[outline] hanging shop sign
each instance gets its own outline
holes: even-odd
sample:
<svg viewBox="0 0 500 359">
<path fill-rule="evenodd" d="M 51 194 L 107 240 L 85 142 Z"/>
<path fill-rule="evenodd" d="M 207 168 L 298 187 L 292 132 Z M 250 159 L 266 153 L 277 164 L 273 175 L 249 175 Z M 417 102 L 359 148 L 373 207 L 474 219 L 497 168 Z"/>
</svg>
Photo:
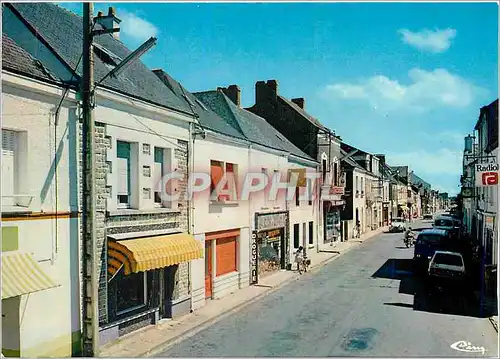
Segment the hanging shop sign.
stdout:
<svg viewBox="0 0 500 359">
<path fill-rule="evenodd" d="M 251 245 L 250 266 L 251 272 L 250 281 L 250 285 L 255 284 L 258 282 L 258 271 L 257 250 L 257 231 L 253 231 L 252 233 L 251 240 Z"/>
<path fill-rule="evenodd" d="M 485 187 L 494 186 L 498 185 L 499 167 L 499 164 L 495 164 L 489 163 L 491 164 L 475 164 L 475 183 L 476 187 Z"/>
</svg>

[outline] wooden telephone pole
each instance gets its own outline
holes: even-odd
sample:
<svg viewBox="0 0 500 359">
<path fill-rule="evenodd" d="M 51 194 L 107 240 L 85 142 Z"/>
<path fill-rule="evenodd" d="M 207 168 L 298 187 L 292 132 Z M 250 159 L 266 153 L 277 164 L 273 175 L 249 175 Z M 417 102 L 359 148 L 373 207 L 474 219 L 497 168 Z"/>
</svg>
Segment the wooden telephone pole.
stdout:
<svg viewBox="0 0 500 359">
<path fill-rule="evenodd" d="M 96 216 L 95 155 L 94 141 L 95 127 L 93 110 L 94 106 L 94 67 L 93 44 L 93 3 L 86 1 L 83 5 L 83 74 L 81 91 L 83 112 L 83 186 L 82 206 L 83 248 L 83 273 L 82 314 L 83 336 L 82 349 L 84 357 L 98 357 L 99 347 L 98 289 L 98 278 L 96 257 L 96 239 L 95 222 Z"/>
</svg>

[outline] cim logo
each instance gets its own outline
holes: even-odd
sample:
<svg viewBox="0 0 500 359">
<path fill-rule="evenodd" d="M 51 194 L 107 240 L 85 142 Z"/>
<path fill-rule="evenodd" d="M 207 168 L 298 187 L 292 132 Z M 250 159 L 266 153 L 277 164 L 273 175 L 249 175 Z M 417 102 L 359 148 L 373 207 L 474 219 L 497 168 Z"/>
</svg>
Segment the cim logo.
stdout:
<svg viewBox="0 0 500 359">
<path fill-rule="evenodd" d="M 482 173 L 482 184 L 485 185 L 498 185 L 498 172 L 486 172 Z"/>
</svg>

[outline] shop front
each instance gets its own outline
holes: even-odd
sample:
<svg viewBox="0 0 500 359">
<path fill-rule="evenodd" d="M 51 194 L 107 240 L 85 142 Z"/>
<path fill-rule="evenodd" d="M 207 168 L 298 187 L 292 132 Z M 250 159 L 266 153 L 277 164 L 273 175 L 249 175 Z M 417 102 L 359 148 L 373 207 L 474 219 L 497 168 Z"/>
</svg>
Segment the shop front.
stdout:
<svg viewBox="0 0 500 359">
<path fill-rule="evenodd" d="M 336 200 L 332 201 L 323 201 L 324 224 L 325 222 L 324 231 L 324 243 L 332 243 L 343 240 L 343 236 L 344 226 L 341 220 L 341 212 L 345 204 L 345 200 Z"/>
<path fill-rule="evenodd" d="M 264 277 L 269 274 L 286 268 L 290 261 L 289 249 L 288 230 L 289 215 L 287 211 L 282 212 L 268 213 L 256 213 L 255 226 L 250 243 L 251 247 L 250 266 L 251 273 L 250 278 L 250 284 L 254 284 L 258 283 L 259 278 Z"/>
<path fill-rule="evenodd" d="M 121 240 L 108 239 L 107 278 L 108 323 L 103 323 L 100 329 L 103 342 L 114 340 L 123 335 L 149 324 L 154 324 L 161 318 L 171 318 L 190 312 L 190 298 L 184 298 L 178 294 L 189 289 L 180 287 L 188 285 L 189 281 L 184 278 L 189 273 L 188 266 L 188 261 L 203 258 L 203 250 L 200 243 L 187 233 L 177 233 L 168 235 Z"/>
<path fill-rule="evenodd" d="M 383 202 L 382 207 L 382 216 L 383 226 L 387 226 L 389 225 L 390 217 L 389 219 L 390 212 L 389 208 L 390 206 L 390 202 Z"/>
</svg>

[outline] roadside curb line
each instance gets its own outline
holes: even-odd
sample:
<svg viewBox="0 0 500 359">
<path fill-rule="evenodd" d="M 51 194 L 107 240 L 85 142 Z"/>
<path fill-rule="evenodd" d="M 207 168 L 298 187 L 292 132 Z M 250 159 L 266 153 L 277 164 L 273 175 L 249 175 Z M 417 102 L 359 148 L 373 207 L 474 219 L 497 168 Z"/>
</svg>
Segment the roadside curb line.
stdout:
<svg viewBox="0 0 500 359">
<path fill-rule="evenodd" d="M 153 357 L 159 353 L 168 349 L 176 344 L 189 338 L 195 335 L 201 331 L 237 312 L 254 303 L 266 296 L 278 290 L 294 281 L 300 280 L 302 276 L 297 274 L 273 286 L 265 286 L 269 289 L 237 305 L 225 312 L 208 319 L 178 335 L 136 356 L 141 357 Z M 354 248 L 361 246 L 364 242 L 373 238 L 378 235 L 384 232 L 380 231 L 361 241 L 356 245 L 351 245 L 345 250 L 335 254 L 331 257 L 320 262 L 312 268 L 308 273 L 315 273 L 328 264 Z"/>
<path fill-rule="evenodd" d="M 239 304 L 225 312 L 217 316 L 208 319 L 193 328 L 192 329 L 180 334 L 164 343 L 158 345 L 144 353 L 137 356 L 152 357 L 159 353 L 164 351 L 178 343 L 193 336 L 206 328 L 227 317 L 240 311 L 246 307 L 256 302 L 266 296 L 278 290 L 294 281 L 300 280 L 303 276 L 296 274 L 284 281 L 273 286 L 265 286 L 269 289 Z M 340 254 L 334 254 L 331 258 L 321 261 L 310 270 L 309 273 L 314 273 L 335 259 L 341 256 L 343 252 Z"/>
<path fill-rule="evenodd" d="M 488 318 L 496 332 L 498 333 L 498 324 L 494 318 L 492 317 L 490 317 Z"/>
<path fill-rule="evenodd" d="M 270 294 L 284 286 L 292 282 L 300 279 L 300 275 L 296 275 L 274 286 L 270 287 L 263 292 L 241 303 L 221 314 L 208 319 L 197 325 L 191 329 L 174 337 L 166 342 L 160 344 L 142 354 L 139 354 L 138 357 L 142 356 L 147 357 L 152 357 L 159 353 L 164 351 L 182 341 L 191 337 L 215 323 L 227 317 L 240 311 L 246 307 L 256 302 L 260 299 Z"/>
</svg>

